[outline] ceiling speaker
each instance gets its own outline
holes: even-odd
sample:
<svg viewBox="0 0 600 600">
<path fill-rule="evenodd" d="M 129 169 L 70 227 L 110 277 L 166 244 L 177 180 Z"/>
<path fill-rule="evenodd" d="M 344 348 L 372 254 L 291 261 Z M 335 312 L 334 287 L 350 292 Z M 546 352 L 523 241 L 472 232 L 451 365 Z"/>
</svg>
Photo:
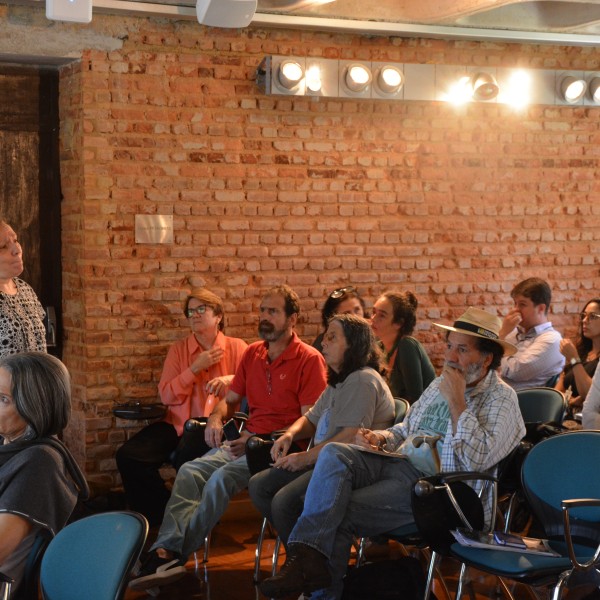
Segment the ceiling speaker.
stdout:
<svg viewBox="0 0 600 600">
<path fill-rule="evenodd" d="M 196 9 L 198 21 L 202 24 L 215 27 L 228 28 L 238 28 L 245 27 L 249 25 L 256 11 L 257 5 L 257 0 L 197 0 Z"/>
</svg>

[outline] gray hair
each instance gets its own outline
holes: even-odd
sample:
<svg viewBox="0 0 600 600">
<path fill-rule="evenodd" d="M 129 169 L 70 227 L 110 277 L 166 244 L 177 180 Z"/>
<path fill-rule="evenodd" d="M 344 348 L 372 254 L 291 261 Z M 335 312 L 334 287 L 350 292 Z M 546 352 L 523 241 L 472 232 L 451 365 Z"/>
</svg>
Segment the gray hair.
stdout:
<svg viewBox="0 0 600 600">
<path fill-rule="evenodd" d="M 27 352 L 0 357 L 0 366 L 11 374 L 11 393 L 18 413 L 26 422 L 34 434 L 26 436 L 32 439 L 59 434 L 66 426 L 69 420 L 71 409 L 71 383 L 69 374 L 63 363 L 52 355 L 40 352 Z"/>
</svg>

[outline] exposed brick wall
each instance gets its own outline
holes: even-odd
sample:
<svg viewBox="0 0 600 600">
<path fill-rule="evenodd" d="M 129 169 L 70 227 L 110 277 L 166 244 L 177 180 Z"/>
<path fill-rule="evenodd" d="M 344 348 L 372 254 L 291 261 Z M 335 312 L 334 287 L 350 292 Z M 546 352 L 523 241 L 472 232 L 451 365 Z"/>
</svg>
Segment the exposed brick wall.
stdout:
<svg viewBox="0 0 600 600">
<path fill-rule="evenodd" d="M 118 484 L 112 456 L 132 424 L 116 423 L 109 412 L 114 402 L 154 400 L 166 348 L 185 333 L 180 303 L 190 285 L 205 285 L 225 297 L 228 334 L 255 339 L 256 308 L 264 289 L 285 281 L 300 293 L 304 316 L 298 332 L 309 341 L 319 331 L 319 309 L 327 292 L 343 283 L 357 286 L 370 302 L 384 289 L 413 289 L 420 301 L 418 335 L 439 365 L 441 344 L 431 320 L 451 320 L 470 305 L 506 311 L 512 284 L 534 274 L 551 280 L 555 294 L 553 322 L 570 334 L 583 301 L 597 294 L 600 218 L 598 173 L 600 109 L 534 106 L 519 114 L 502 105 L 474 105 L 459 109 L 440 103 L 265 97 L 254 86 L 254 69 L 266 54 L 319 55 L 332 58 L 547 68 L 591 69 L 598 67 L 599 49 L 377 38 L 335 34 L 250 29 L 241 32 L 202 28 L 197 24 L 94 15 L 91 29 L 114 32 L 124 41 L 120 51 L 86 50 L 79 66 L 61 74 L 61 92 L 65 326 L 67 337 L 65 359 L 75 382 L 75 429 L 70 438 L 84 454 L 91 482 L 103 486 Z M 174 214 L 174 245 L 134 245 L 134 214 Z"/>
</svg>

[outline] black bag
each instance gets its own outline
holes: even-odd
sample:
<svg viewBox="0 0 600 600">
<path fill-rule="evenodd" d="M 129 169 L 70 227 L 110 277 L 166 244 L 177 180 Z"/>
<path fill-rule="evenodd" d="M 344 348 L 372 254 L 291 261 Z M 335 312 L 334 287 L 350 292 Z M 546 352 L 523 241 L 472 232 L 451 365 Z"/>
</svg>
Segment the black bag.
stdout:
<svg viewBox="0 0 600 600">
<path fill-rule="evenodd" d="M 425 572 L 419 560 L 413 557 L 401 557 L 397 559 L 384 560 L 366 564 L 357 568 L 350 569 L 344 580 L 344 586 L 342 600 L 421 600 L 424 595 L 426 579 Z M 433 592 L 430 598 L 435 599 Z"/>
</svg>

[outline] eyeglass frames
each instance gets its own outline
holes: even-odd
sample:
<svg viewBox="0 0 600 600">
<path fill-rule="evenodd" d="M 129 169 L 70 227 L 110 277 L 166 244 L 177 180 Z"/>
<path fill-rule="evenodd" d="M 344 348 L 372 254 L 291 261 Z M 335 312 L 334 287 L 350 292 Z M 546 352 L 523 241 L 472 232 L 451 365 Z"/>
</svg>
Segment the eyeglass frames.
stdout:
<svg viewBox="0 0 600 600">
<path fill-rule="evenodd" d="M 586 318 L 591 322 L 600 319 L 600 314 L 591 312 L 589 313 L 582 312 L 579 316 L 579 320 L 583 322 Z"/>
<path fill-rule="evenodd" d="M 193 308 L 188 307 L 185 311 L 185 315 L 189 318 L 193 318 L 194 314 L 201 315 L 205 313 L 207 309 L 211 308 L 212 310 L 212 306 L 203 304 L 202 304 L 194 308 Z"/>
<path fill-rule="evenodd" d="M 354 292 L 356 291 L 354 287 L 352 286 L 346 286 L 348 287 L 338 288 L 331 292 L 330 297 L 330 298 L 335 299 L 337 299 L 348 293 Z"/>
</svg>

